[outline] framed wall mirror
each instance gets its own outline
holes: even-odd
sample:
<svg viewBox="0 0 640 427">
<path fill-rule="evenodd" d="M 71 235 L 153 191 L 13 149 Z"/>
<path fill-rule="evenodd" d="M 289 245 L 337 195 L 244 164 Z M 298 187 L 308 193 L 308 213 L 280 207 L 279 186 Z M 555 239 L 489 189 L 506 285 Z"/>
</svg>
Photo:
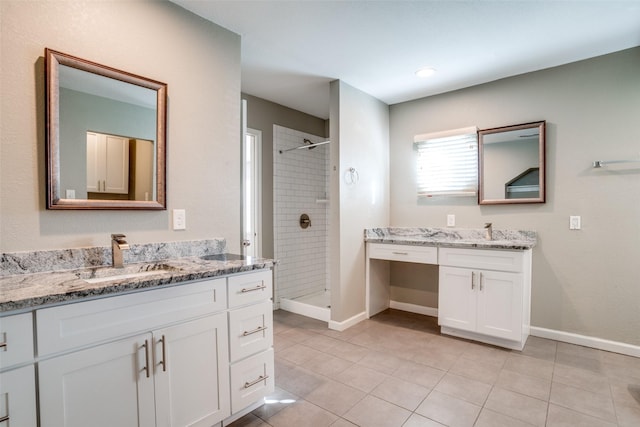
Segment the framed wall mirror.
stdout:
<svg viewBox="0 0 640 427">
<path fill-rule="evenodd" d="M 478 130 L 479 166 L 479 185 L 478 200 L 480 205 L 498 204 L 545 203 L 545 121 L 488 129 Z"/>
<path fill-rule="evenodd" d="M 135 209 L 158 210 L 166 209 L 166 125 L 167 85 L 159 82 L 45 48 L 46 90 L 47 209 Z"/>
</svg>

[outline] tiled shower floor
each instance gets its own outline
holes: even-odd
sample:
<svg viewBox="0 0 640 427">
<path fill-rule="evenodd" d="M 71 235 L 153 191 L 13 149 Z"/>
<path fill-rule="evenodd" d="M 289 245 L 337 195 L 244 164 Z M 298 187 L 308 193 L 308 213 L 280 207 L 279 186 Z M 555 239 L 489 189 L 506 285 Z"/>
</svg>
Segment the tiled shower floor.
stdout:
<svg viewBox="0 0 640 427">
<path fill-rule="evenodd" d="M 530 336 L 522 353 L 440 335 L 435 318 L 392 310 L 386 311 L 343 332 L 330 331 L 323 322 L 280 310 L 274 313 L 274 344 L 276 355 L 276 390 L 264 405 L 231 425 L 261 427 L 379 426 L 383 427 L 456 426 L 516 427 L 521 426 L 640 426 L 640 359 Z"/>
</svg>

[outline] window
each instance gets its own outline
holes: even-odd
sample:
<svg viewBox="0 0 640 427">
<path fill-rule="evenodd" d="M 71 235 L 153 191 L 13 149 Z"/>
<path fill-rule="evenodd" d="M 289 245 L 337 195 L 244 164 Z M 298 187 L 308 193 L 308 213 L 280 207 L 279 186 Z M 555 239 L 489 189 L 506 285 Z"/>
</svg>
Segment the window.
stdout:
<svg viewBox="0 0 640 427">
<path fill-rule="evenodd" d="M 416 135 L 414 139 L 414 146 L 417 152 L 417 194 L 419 198 L 438 196 L 476 196 L 478 186 L 478 158 L 477 127 L 471 127 L 449 131 Z"/>
</svg>

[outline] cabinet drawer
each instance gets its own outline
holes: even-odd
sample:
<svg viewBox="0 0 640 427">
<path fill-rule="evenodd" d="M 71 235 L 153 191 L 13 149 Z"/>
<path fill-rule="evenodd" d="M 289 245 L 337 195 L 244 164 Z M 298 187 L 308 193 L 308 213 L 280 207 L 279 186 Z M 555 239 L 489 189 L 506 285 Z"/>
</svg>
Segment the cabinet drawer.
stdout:
<svg viewBox="0 0 640 427">
<path fill-rule="evenodd" d="M 164 288 L 55 307 L 36 311 L 38 354 L 42 356 L 117 338 L 142 331 L 146 331 L 168 324 L 226 309 L 226 279 L 220 278 Z"/>
<path fill-rule="evenodd" d="M 256 353 L 269 349 L 273 344 L 273 310 L 271 300 L 265 302 L 233 310 L 229 312 L 229 327 L 230 361 L 234 362 Z"/>
<path fill-rule="evenodd" d="M 374 259 L 378 259 L 409 262 L 413 263 L 436 264 L 438 263 L 438 253 L 436 247 L 424 246 L 401 245 L 387 244 L 374 244 L 368 244 L 368 257 Z"/>
<path fill-rule="evenodd" d="M 33 321 L 31 312 L 22 314 L 3 317 L 0 317 L 0 371 L 17 364 L 32 361 L 34 356 Z"/>
<path fill-rule="evenodd" d="M 260 353 L 249 358 L 231 365 L 231 400 L 232 414 L 239 411 L 263 398 L 274 391 L 274 356 L 273 349 Z"/>
<path fill-rule="evenodd" d="M 228 278 L 228 285 L 229 309 L 270 299 L 272 296 L 272 274 L 271 270 L 263 270 L 257 272 L 232 276 Z"/>
<path fill-rule="evenodd" d="M 512 272 L 522 272 L 524 263 L 524 251 L 509 251 L 495 250 L 473 249 L 447 248 L 439 248 L 439 264 L 449 266 Z"/>
</svg>

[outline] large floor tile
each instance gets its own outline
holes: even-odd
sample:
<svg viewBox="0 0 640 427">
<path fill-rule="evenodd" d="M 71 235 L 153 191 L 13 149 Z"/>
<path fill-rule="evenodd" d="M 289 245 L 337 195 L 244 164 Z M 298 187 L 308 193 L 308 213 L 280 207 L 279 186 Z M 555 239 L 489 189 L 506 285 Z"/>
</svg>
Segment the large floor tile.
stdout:
<svg viewBox="0 0 640 427">
<path fill-rule="evenodd" d="M 568 408 L 578 412 L 598 418 L 608 422 L 616 423 L 616 416 L 612 398 L 610 395 L 600 394 L 554 382 L 553 381 L 551 391 L 550 402 L 554 404 Z"/>
<path fill-rule="evenodd" d="M 551 385 L 551 381 L 549 380 L 533 377 L 504 369 L 500 372 L 495 386 L 516 392 L 538 399 L 545 401 L 549 400 Z"/>
<path fill-rule="evenodd" d="M 493 385 L 497 380 L 502 367 L 502 363 L 498 364 L 485 361 L 476 360 L 460 357 L 450 369 L 449 372 L 472 379 Z"/>
<path fill-rule="evenodd" d="M 356 364 L 339 374 L 333 376 L 333 379 L 367 393 L 371 392 L 376 387 L 385 380 L 388 376 L 374 370 Z"/>
<path fill-rule="evenodd" d="M 608 395 L 610 394 L 609 379 L 604 375 L 593 371 L 560 364 L 555 364 L 553 376 L 553 381 L 574 387 L 597 393 Z"/>
<path fill-rule="evenodd" d="M 273 393 L 265 398 L 265 404 L 255 409 L 252 413 L 264 420 L 269 418 L 288 406 L 290 406 L 300 399 L 297 396 L 291 393 L 278 387 L 276 387 Z"/>
<path fill-rule="evenodd" d="M 468 402 L 436 391 L 432 391 L 429 396 L 425 399 L 415 412 L 423 416 L 450 427 L 468 427 L 473 426 L 482 407 Z"/>
<path fill-rule="evenodd" d="M 402 427 L 443 427 L 444 425 L 415 413 L 413 413 L 405 423 Z"/>
<path fill-rule="evenodd" d="M 401 427 L 410 416 L 411 412 L 376 397 L 369 395 L 363 399 L 344 415 L 345 419 L 361 427 Z"/>
<path fill-rule="evenodd" d="M 545 426 L 548 404 L 547 402 L 497 387 L 495 387 L 490 394 L 485 405 L 485 407 L 494 411 L 502 414 L 536 426 Z"/>
<path fill-rule="evenodd" d="M 576 411 L 552 404 L 550 404 L 548 412 L 547 427 L 616 427 L 617 424 L 608 422 Z"/>
<path fill-rule="evenodd" d="M 530 427 L 533 425 L 519 420 L 486 408 L 483 408 L 474 427 Z"/>
<path fill-rule="evenodd" d="M 338 415 L 342 415 L 350 409 L 365 396 L 365 393 L 347 385 L 332 380 L 328 380 L 320 386 L 305 396 L 305 399 L 320 407 Z"/>
<path fill-rule="evenodd" d="M 411 411 L 414 411 L 417 407 L 431 391 L 430 389 L 413 383 L 392 377 L 389 377 L 374 389 L 370 394 L 381 399 Z"/>
<path fill-rule="evenodd" d="M 338 418 L 338 416 L 311 403 L 304 400 L 301 400 L 277 413 L 266 421 L 274 427 L 327 427 L 334 423 Z"/>
<path fill-rule="evenodd" d="M 484 404 L 488 395 L 492 388 L 489 384 L 479 381 L 467 378 L 450 373 L 447 373 L 439 382 L 433 390 L 461 399 L 480 406 Z"/>
<path fill-rule="evenodd" d="M 503 368 L 504 369 L 522 374 L 547 380 L 551 380 L 553 375 L 554 363 L 550 361 L 527 356 L 519 355 L 513 352 L 506 361 Z"/>
<path fill-rule="evenodd" d="M 440 380 L 446 372 L 441 370 L 417 363 L 409 361 L 405 361 L 394 373 L 394 377 L 423 386 L 430 389 L 434 387 Z"/>
</svg>

